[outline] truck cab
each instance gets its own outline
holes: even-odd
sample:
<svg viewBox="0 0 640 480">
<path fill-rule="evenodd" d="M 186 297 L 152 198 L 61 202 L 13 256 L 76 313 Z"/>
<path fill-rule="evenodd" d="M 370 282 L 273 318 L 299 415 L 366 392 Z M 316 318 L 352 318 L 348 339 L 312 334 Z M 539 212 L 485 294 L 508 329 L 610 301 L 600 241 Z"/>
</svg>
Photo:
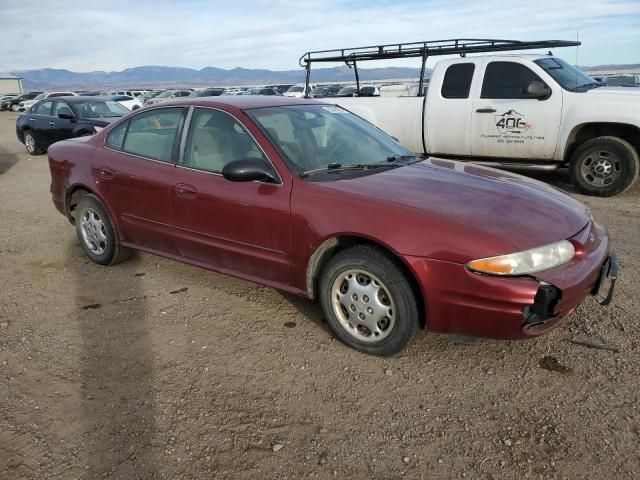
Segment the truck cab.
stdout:
<svg viewBox="0 0 640 480">
<path fill-rule="evenodd" d="M 573 183 L 583 193 L 601 196 L 615 195 L 627 189 L 637 181 L 639 169 L 640 127 L 640 89 L 606 87 L 558 57 L 534 54 L 501 55 L 447 59 L 435 64 L 426 96 L 394 98 L 359 98 L 331 99 L 336 103 L 368 120 L 417 153 L 448 157 L 514 169 L 554 170 L 568 166 Z"/>
</svg>

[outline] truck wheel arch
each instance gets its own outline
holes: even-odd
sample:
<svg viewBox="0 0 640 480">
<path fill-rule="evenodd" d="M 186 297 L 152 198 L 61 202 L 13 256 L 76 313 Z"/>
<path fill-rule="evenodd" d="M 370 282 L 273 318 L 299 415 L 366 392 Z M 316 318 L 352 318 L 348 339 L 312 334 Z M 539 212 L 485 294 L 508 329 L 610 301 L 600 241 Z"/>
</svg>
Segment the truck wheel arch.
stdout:
<svg viewBox="0 0 640 480">
<path fill-rule="evenodd" d="M 631 124 L 610 122 L 590 122 L 575 126 L 568 136 L 565 145 L 563 160 L 567 166 L 576 149 L 585 142 L 597 137 L 606 136 L 618 137 L 628 142 L 633 145 L 636 151 L 640 152 L 640 127 Z"/>
</svg>

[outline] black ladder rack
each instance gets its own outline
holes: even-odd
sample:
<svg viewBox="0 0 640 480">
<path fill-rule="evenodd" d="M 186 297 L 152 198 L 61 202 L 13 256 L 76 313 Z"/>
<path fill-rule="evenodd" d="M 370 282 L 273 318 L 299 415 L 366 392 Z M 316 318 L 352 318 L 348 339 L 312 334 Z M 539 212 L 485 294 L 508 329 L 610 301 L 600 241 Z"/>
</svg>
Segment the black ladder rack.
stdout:
<svg viewBox="0 0 640 480">
<path fill-rule="evenodd" d="M 429 56 L 458 55 L 463 57 L 470 53 L 483 53 L 578 46 L 582 43 L 575 41 L 549 40 L 537 41 L 525 41 L 490 39 L 451 39 L 442 40 L 391 44 L 307 52 L 299 60 L 299 64 L 306 69 L 306 77 L 305 96 L 308 95 L 311 65 L 317 62 L 327 63 L 332 62 L 344 62 L 348 67 L 353 67 L 356 79 L 356 86 L 358 94 L 360 90 L 357 62 L 374 60 L 421 57 L 422 63 L 419 84 L 418 95 L 423 96 L 425 65 Z"/>
</svg>

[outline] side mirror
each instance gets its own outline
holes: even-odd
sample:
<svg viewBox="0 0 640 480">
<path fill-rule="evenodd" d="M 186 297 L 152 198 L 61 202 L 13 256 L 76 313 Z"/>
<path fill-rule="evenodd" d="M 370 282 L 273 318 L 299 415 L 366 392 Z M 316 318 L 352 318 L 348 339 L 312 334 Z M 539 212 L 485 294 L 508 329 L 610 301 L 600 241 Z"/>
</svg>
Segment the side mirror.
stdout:
<svg viewBox="0 0 640 480">
<path fill-rule="evenodd" d="M 527 86 L 525 90 L 526 97 L 535 98 L 540 100 L 547 99 L 551 92 L 549 88 L 543 82 L 539 81 L 531 81 Z"/>
<path fill-rule="evenodd" d="M 76 118 L 71 114 L 63 113 L 59 113 L 58 116 L 58 118 L 65 120 L 73 120 Z"/>
<path fill-rule="evenodd" d="M 259 181 L 271 183 L 280 183 L 273 169 L 264 160 L 255 158 L 247 158 L 231 161 L 225 165 L 222 170 L 222 174 L 225 179 L 235 182 L 240 182 Z"/>
</svg>

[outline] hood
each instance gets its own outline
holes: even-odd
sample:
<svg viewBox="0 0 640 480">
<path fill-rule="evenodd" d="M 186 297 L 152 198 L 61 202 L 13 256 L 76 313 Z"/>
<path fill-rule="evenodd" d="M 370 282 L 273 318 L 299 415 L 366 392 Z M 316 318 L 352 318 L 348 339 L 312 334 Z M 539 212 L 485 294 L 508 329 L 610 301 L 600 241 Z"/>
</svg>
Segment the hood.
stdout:
<svg viewBox="0 0 640 480">
<path fill-rule="evenodd" d="M 516 174 L 477 165 L 433 158 L 419 163 L 356 178 L 321 183 L 324 187 L 343 191 L 348 194 L 365 196 L 372 202 L 392 203 L 415 212 L 415 222 L 410 229 L 418 235 L 428 238 L 428 251 L 398 251 L 404 254 L 429 256 L 444 260 L 465 263 L 472 259 L 517 252 L 569 238 L 584 228 L 591 218 L 590 210 L 584 205 L 565 194 L 543 183 Z M 419 249 L 416 242 L 405 242 L 409 250 Z"/>
<path fill-rule="evenodd" d="M 611 95 L 620 96 L 627 96 L 636 100 L 640 100 L 640 88 L 631 86 L 627 87 L 604 86 L 602 87 L 594 88 L 584 92 L 586 95 L 593 96 Z"/>
<path fill-rule="evenodd" d="M 105 127 L 111 123 L 118 120 L 123 117 L 103 118 L 91 118 L 83 117 L 82 121 L 91 125 L 97 126 L 100 127 Z"/>
</svg>

